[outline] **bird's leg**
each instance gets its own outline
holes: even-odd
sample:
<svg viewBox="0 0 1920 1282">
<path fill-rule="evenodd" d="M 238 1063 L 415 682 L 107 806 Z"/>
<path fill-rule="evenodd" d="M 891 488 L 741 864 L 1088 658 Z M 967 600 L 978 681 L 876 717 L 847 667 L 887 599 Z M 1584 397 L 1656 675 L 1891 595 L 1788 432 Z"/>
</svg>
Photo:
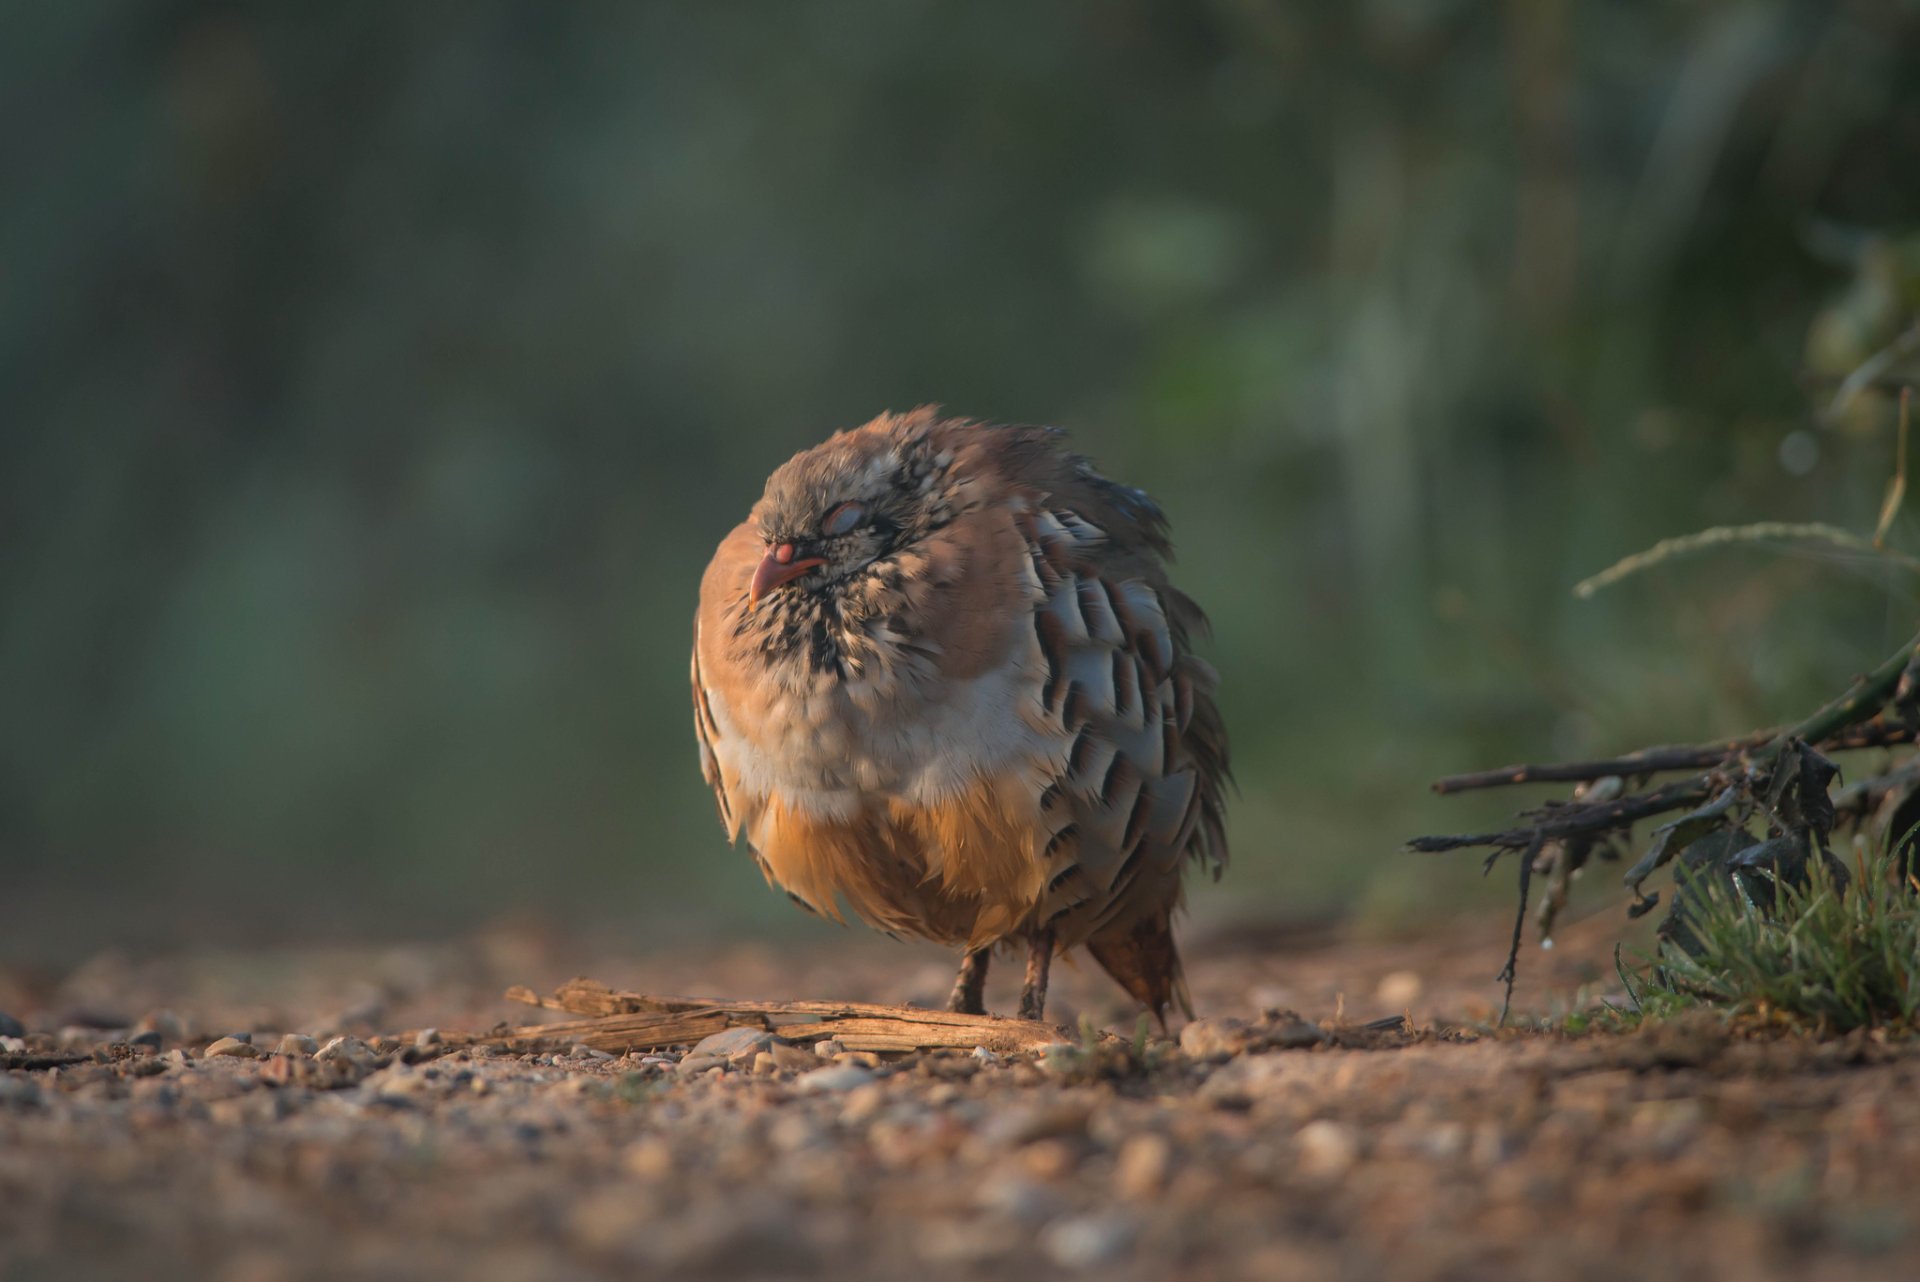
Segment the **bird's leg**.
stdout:
<svg viewBox="0 0 1920 1282">
<path fill-rule="evenodd" d="M 947 1008 L 950 1012 L 980 1015 L 985 1014 L 984 1001 L 984 989 L 990 961 L 989 948 L 969 949 L 964 953 L 959 972 L 950 995 Z"/>
<path fill-rule="evenodd" d="M 1019 1015 L 1022 1019 L 1038 1021 L 1043 1018 L 1054 939 L 1052 929 L 1042 928 L 1030 936 L 1025 978 L 1019 1006 Z"/>
</svg>

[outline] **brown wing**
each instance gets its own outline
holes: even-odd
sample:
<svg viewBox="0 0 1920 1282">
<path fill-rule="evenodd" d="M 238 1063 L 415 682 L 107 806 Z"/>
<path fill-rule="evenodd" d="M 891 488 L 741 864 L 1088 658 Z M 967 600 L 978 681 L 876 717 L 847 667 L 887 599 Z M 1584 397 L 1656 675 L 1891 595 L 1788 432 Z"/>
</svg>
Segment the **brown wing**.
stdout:
<svg viewBox="0 0 1920 1282">
<path fill-rule="evenodd" d="M 1068 508 L 1029 511 L 1021 518 L 1045 598 L 1033 620 L 1048 672 L 1040 700 L 1070 740 L 1063 768 L 1050 786 L 1044 805 L 1059 820 L 1048 848 L 1049 893 L 1040 915 L 1070 944 L 1177 904 L 1182 866 L 1191 858 L 1218 872 L 1226 860 L 1221 795 L 1226 776 L 1226 742 L 1212 698 L 1214 672 L 1187 650 L 1189 633 L 1204 620 L 1190 600 L 1167 585 L 1151 551 L 1128 547 Z"/>
</svg>

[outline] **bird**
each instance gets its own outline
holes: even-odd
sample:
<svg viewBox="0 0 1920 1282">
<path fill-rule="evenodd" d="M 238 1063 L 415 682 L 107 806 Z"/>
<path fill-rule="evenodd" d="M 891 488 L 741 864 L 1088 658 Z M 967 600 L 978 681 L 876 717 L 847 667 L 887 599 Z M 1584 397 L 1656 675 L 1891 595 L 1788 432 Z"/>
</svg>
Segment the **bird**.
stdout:
<svg viewBox="0 0 1920 1282">
<path fill-rule="evenodd" d="M 1019 1017 L 1043 1020 L 1052 958 L 1080 946 L 1162 1026 L 1170 1003 L 1194 1017 L 1172 928 L 1189 865 L 1218 877 L 1229 859 L 1223 816 L 1230 761 L 1213 667 L 1192 651 L 1208 622 L 1198 605 L 1169 582 L 1170 537 L 1164 512 L 1145 492 L 1104 478 L 1058 429 L 946 417 L 927 405 L 838 432 L 774 470 L 748 516 L 721 541 L 701 580 L 690 674 L 700 762 L 729 840 L 745 841 L 767 881 L 814 914 L 845 922 L 843 907 L 886 934 L 937 941 L 962 953 L 948 1009 L 981 1015 L 991 953 L 1027 951 Z"/>
</svg>

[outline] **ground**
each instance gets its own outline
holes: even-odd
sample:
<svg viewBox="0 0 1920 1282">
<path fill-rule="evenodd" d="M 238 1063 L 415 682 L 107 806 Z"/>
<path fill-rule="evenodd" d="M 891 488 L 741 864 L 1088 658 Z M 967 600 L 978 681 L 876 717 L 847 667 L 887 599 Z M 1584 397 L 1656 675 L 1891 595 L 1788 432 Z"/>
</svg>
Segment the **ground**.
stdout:
<svg viewBox="0 0 1920 1282">
<path fill-rule="evenodd" d="M 1 1054 L 0 1279 L 493 1279 L 1099 1277 L 1105 1279 L 1909 1278 L 1920 1167 L 1920 1051 L 1901 1040 L 1753 1038 L 1696 1017 L 1629 1032 L 1490 1029 L 1507 924 L 1483 918 L 1387 945 L 1321 925 L 1195 932 L 1189 971 L 1203 1016 L 1246 1020 L 1256 1045 L 1215 1022 L 1107 1078 L 1084 1056 L 1060 1051 L 1042 1063 L 942 1053 L 877 1066 L 782 1058 L 688 1074 L 668 1056 L 502 1055 L 386 1041 L 323 1081 L 305 1058 L 205 1056 L 211 1038 L 242 1032 L 270 1053 L 283 1035 L 472 1028 L 531 1017 L 498 999 L 510 982 L 548 987 L 576 973 L 647 992 L 929 1001 L 945 993 L 950 966 L 936 951 L 850 934 L 842 944 L 804 948 L 717 946 L 649 956 L 514 930 L 451 945 L 96 959 L 67 975 L 0 970 L 0 1007 L 29 1030 Z M 1567 928 L 1554 952 L 1525 954 L 1518 1010 L 1549 1017 L 1613 988 L 1617 908 Z M 1058 967 L 1054 1016 L 1131 1026 L 1104 978 Z M 1001 963 L 989 1000 L 1007 1007 L 1017 966 Z M 1363 1030 L 1362 1024 L 1405 1013 L 1410 1031 Z M 160 1033 L 158 1051 L 123 1044 L 142 1027 Z M 1269 1014 L 1296 1011 L 1327 1034 Z"/>
</svg>

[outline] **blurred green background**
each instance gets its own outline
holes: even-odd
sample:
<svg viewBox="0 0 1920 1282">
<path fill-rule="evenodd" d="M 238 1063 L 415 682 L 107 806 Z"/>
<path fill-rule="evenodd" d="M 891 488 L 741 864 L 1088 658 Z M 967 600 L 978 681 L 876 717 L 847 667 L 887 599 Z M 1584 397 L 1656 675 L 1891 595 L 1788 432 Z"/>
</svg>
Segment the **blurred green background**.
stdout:
<svg viewBox="0 0 1920 1282">
<path fill-rule="evenodd" d="M 1836 378 L 1910 325 L 1920 269 L 1920 13 L 1911 2 L 1590 4 L 1443 0 L 988 3 L 310 5 L 91 1 L 0 10 L 0 954 L 58 956 L 115 942 L 448 932 L 515 916 L 671 939 L 708 931 L 816 932 L 724 844 L 694 760 L 684 658 L 697 579 L 710 551 L 788 454 L 880 410 L 936 400 L 965 415 L 1062 424 L 1113 475 L 1155 490 L 1174 519 L 1182 582 L 1212 611 L 1239 776 L 1234 869 L 1195 906 L 1213 920 L 1351 910 L 1390 926 L 1452 904 L 1506 905 L 1508 881 L 1481 888 L 1474 856 L 1422 860 L 1397 848 L 1413 832 L 1473 828 L 1517 799 L 1429 797 L 1426 781 L 1449 770 L 1732 732 L 1791 715 L 1911 633 L 1910 585 L 1858 560 L 1744 550 L 1673 565 L 1582 603 L 1570 584 L 1660 537 L 1732 520 L 1823 519 L 1870 531 L 1892 459 L 1892 408 L 1881 392 L 1822 415 Z M 1621 896 L 1607 873 L 1587 902 Z"/>
</svg>

